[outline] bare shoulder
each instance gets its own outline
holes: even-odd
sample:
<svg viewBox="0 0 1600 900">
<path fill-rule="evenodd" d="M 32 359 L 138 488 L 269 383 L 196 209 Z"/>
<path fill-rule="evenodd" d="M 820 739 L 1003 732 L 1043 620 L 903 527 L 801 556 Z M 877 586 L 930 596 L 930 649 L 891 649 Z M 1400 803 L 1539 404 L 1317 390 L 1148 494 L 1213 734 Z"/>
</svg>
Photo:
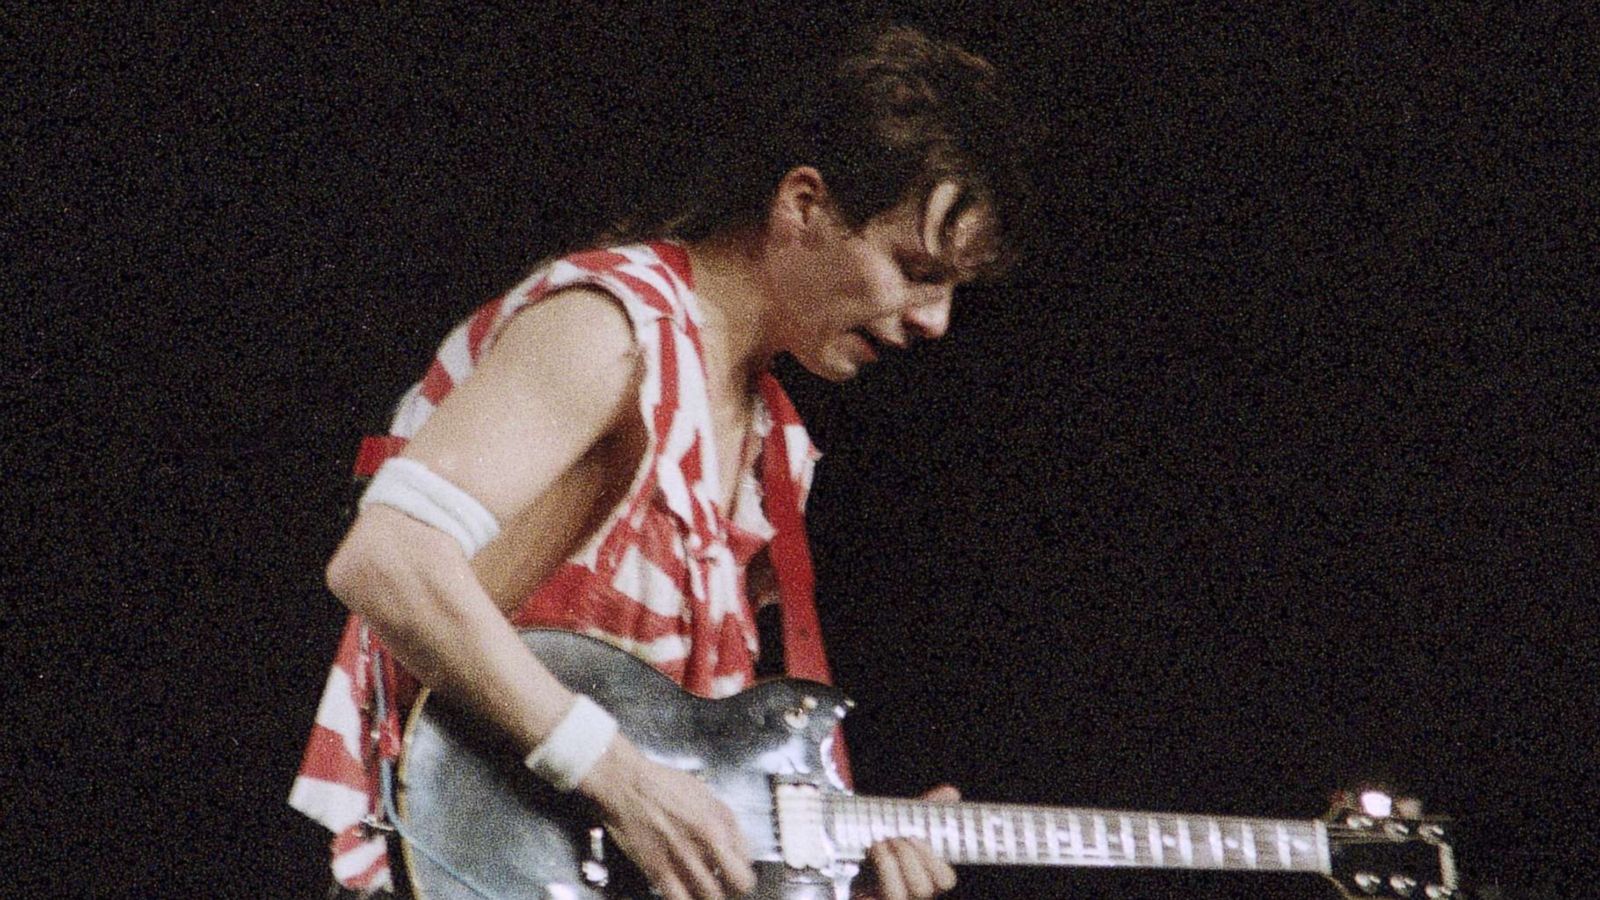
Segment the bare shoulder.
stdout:
<svg viewBox="0 0 1600 900">
<path fill-rule="evenodd" d="M 637 403 L 641 365 L 629 319 L 617 299 L 601 290 L 581 287 L 562 290 L 517 313 L 484 354 L 473 374 L 447 395 L 406 450 L 475 495 L 500 518 L 509 517 L 547 489 L 587 451 L 628 420 Z"/>
<path fill-rule="evenodd" d="M 633 328 L 620 301 L 603 290 L 586 286 L 575 286 L 557 291 L 518 312 L 505 327 L 480 364 L 480 368 L 495 365 L 529 366 L 548 369 L 552 360 L 577 365 L 592 374 L 598 369 L 619 368 L 631 371 L 636 365 Z"/>
</svg>

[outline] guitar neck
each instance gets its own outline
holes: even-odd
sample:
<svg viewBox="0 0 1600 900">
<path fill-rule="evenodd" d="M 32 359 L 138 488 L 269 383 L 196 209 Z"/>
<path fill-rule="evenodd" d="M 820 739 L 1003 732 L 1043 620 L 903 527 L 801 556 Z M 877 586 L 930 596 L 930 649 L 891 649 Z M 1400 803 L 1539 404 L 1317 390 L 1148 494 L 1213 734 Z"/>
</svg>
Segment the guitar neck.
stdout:
<svg viewBox="0 0 1600 900">
<path fill-rule="evenodd" d="M 860 859 L 873 842 L 893 837 L 916 837 L 929 842 L 937 855 L 953 863 L 1175 869 L 1207 869 L 1329 873 L 1331 869 L 1326 828 L 1323 822 L 1170 814 L 981 803 L 949 803 L 830 794 L 821 798 L 825 826 L 840 856 Z"/>
</svg>

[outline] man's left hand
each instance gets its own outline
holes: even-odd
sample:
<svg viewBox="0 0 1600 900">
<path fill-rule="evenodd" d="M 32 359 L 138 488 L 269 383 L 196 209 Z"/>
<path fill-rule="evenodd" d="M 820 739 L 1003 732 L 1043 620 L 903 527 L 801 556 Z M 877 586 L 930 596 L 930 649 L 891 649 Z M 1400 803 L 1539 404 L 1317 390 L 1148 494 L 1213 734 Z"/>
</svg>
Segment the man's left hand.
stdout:
<svg viewBox="0 0 1600 900">
<path fill-rule="evenodd" d="M 872 877 L 862 879 L 866 886 L 855 894 L 861 900 L 927 900 L 953 889 L 957 876 L 950 864 L 935 856 L 930 845 L 924 840 L 912 838 L 895 838 L 875 843 L 868 851 L 869 872 Z M 961 799 L 958 790 L 951 785 L 941 785 L 923 795 L 922 799 L 937 802 L 953 802 Z"/>
</svg>

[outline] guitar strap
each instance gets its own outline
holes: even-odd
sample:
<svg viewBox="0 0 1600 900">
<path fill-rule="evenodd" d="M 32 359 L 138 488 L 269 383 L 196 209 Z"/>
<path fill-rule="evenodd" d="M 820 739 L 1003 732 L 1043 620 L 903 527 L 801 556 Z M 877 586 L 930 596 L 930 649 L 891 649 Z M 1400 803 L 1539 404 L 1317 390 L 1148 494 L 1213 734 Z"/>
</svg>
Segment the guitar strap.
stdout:
<svg viewBox="0 0 1600 900">
<path fill-rule="evenodd" d="M 768 408 L 777 419 L 767 437 L 763 453 L 763 483 L 767 517 L 776 530 L 768 549 L 779 587 L 784 665 L 788 675 L 831 685 L 833 681 L 823 644 L 815 599 L 815 576 L 796 481 L 789 471 L 789 453 L 781 418 L 798 419 L 776 378 L 769 372 L 762 377 L 761 389 Z M 837 772 L 845 787 L 854 787 L 842 727 L 833 736 L 833 754 Z M 780 417 L 776 411 L 782 410 L 788 415 Z"/>
</svg>

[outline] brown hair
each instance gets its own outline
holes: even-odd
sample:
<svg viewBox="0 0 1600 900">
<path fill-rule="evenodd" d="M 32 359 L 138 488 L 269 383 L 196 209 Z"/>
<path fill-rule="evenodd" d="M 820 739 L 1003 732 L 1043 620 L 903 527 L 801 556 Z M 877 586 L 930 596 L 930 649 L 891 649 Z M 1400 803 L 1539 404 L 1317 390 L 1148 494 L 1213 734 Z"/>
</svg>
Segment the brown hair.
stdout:
<svg viewBox="0 0 1600 900">
<path fill-rule="evenodd" d="M 1020 149 L 1007 91 L 990 63 L 950 43 L 934 40 L 911 27 L 891 26 L 860 34 L 835 61 L 798 72 L 779 89 L 790 102 L 713 162 L 674 209 L 646 227 L 624 225 L 610 237 L 667 236 L 695 240 L 758 226 L 764 222 L 774 189 L 785 172 L 809 164 L 821 172 L 842 219 L 853 229 L 907 199 L 923 196 L 941 181 L 954 181 L 964 189 L 946 224 L 967 208 L 983 207 L 989 220 L 979 274 L 992 275 L 1010 262 L 1025 188 L 1019 165 Z"/>
</svg>

